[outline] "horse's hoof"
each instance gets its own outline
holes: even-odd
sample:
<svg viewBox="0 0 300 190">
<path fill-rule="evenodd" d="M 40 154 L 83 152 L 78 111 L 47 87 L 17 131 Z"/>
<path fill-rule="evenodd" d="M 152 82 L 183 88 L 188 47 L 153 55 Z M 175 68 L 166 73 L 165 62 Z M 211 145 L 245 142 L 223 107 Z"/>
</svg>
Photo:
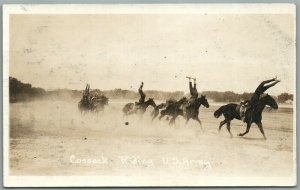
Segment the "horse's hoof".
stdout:
<svg viewBox="0 0 300 190">
<path fill-rule="evenodd" d="M 241 134 L 241 133 L 237 135 L 239 136 L 244 136 Z"/>
</svg>

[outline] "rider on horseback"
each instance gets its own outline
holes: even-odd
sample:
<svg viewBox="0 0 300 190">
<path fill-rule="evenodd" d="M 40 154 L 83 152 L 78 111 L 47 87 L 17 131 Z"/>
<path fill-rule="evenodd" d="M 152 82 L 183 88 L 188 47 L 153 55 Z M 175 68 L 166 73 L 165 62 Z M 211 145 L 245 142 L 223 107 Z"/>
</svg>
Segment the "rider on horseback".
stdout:
<svg viewBox="0 0 300 190">
<path fill-rule="evenodd" d="M 262 83 L 258 86 L 250 100 L 250 106 L 255 106 L 259 100 L 260 97 L 266 90 L 275 85 L 279 82 L 281 81 L 276 79 L 278 78 L 274 78 L 272 79 L 261 82 Z M 273 82 L 273 83 L 266 85 L 267 83 L 271 83 L 269 82 Z"/>
<path fill-rule="evenodd" d="M 196 86 L 196 78 L 187 77 L 189 80 L 189 86 L 191 97 L 189 101 L 189 104 L 193 103 L 198 97 L 198 92 Z M 191 79 L 195 80 L 194 81 L 194 87 L 192 84 Z"/>
<path fill-rule="evenodd" d="M 255 107 L 257 104 L 260 98 L 260 97 L 266 90 L 275 85 L 281 80 L 277 80 L 277 77 L 269 80 L 262 81 L 258 87 L 256 89 L 250 100 L 246 100 L 242 103 L 241 104 L 241 110 L 243 106 L 245 108 L 244 111 L 241 112 L 241 118 L 245 123 L 245 116 L 247 111 L 251 108 Z M 271 84 L 270 84 L 267 83 L 271 83 Z M 272 83 L 270 82 L 274 82 Z"/>
<path fill-rule="evenodd" d="M 194 86 L 192 86 L 191 77 L 189 77 L 189 86 L 190 90 L 191 98 L 196 99 L 198 96 L 198 92 L 196 86 L 196 78 L 193 78 L 194 82 Z"/>
<path fill-rule="evenodd" d="M 90 105 L 90 85 L 88 84 L 87 83 L 86 88 L 83 94 L 83 104 L 87 107 L 91 106 Z"/>
<path fill-rule="evenodd" d="M 140 97 L 139 102 L 136 102 L 136 105 L 139 105 L 145 102 L 145 97 L 146 97 L 145 93 L 144 93 L 142 88 L 143 88 L 144 83 L 142 81 L 138 91 L 140 95 Z"/>
<path fill-rule="evenodd" d="M 245 122 L 245 116 L 246 108 L 247 110 L 250 106 L 249 100 L 245 100 L 241 102 L 239 107 L 237 107 L 237 111 L 239 111 L 241 119 L 241 120 Z"/>
</svg>

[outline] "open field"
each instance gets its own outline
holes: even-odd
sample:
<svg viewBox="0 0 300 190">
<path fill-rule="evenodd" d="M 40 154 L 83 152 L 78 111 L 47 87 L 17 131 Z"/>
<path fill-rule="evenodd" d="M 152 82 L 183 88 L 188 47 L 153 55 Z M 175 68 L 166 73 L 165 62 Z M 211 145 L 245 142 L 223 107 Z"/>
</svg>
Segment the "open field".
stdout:
<svg viewBox="0 0 300 190">
<path fill-rule="evenodd" d="M 284 177 L 291 176 L 293 172 L 293 109 L 287 106 L 281 107 L 279 104 L 279 109 L 270 111 L 266 110 L 263 114 L 263 126 L 268 139 L 264 140 L 257 126 L 253 125 L 246 137 L 238 137 L 237 134 L 245 131 L 245 125 L 241 121 L 233 120 L 231 130 L 235 136 L 231 139 L 225 125 L 219 134 L 217 129 L 221 118 L 215 119 L 212 114 L 219 106 L 211 105 L 209 109 L 201 108 L 199 116 L 203 124 L 204 132 L 201 131 L 197 123 L 192 120 L 185 127 L 183 117 L 176 121 L 176 126 L 169 126 L 167 121 L 157 121 L 151 122 L 150 115 L 151 108 L 147 111 L 142 119 L 135 116 L 124 118 L 121 111 L 124 104 L 131 101 L 119 100 L 111 100 L 103 113 L 97 116 L 92 113 L 81 115 L 77 107 L 77 100 L 63 101 L 39 101 L 10 104 L 10 175 L 156 175 L 168 175 L 243 176 L 277 176 Z M 127 120 L 130 125 L 124 125 Z"/>
</svg>

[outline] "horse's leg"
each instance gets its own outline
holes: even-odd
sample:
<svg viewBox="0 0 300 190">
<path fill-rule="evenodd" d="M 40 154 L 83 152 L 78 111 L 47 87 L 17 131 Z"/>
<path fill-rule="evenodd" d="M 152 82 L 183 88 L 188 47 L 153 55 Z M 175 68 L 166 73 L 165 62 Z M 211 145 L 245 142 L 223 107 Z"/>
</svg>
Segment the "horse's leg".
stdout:
<svg viewBox="0 0 300 190">
<path fill-rule="evenodd" d="M 185 125 L 187 125 L 189 121 L 190 117 L 186 117 L 186 120 Z"/>
<path fill-rule="evenodd" d="M 170 121 L 169 124 L 169 125 L 174 124 L 175 124 L 175 120 L 176 118 L 177 117 L 173 116 Z"/>
<path fill-rule="evenodd" d="M 187 126 L 189 119 L 190 118 L 186 118 L 185 126 L 186 124 Z"/>
<path fill-rule="evenodd" d="M 233 136 L 230 130 L 230 121 L 225 122 L 227 123 L 227 129 L 230 134 L 231 138 L 233 137 Z"/>
<path fill-rule="evenodd" d="M 153 115 L 152 120 L 153 121 L 159 114 L 159 112 L 155 112 Z"/>
<path fill-rule="evenodd" d="M 197 117 L 195 118 L 194 118 L 200 125 L 200 127 L 202 131 L 203 133 L 204 131 L 202 127 L 202 123 L 201 120 Z"/>
<path fill-rule="evenodd" d="M 160 121 L 166 114 L 165 113 L 165 112 L 161 112 L 161 114 L 159 118 Z"/>
<path fill-rule="evenodd" d="M 221 120 L 218 132 L 220 133 L 220 131 L 222 127 L 226 122 L 226 120 L 222 121 Z"/>
<path fill-rule="evenodd" d="M 245 132 L 244 133 L 240 133 L 239 136 L 243 136 L 249 132 L 251 125 L 251 123 L 247 123 L 247 127 Z"/>
<path fill-rule="evenodd" d="M 259 125 L 258 126 L 260 130 L 260 131 L 262 134 L 265 140 L 267 139 L 264 133 L 263 126 L 262 128 L 262 124 L 263 123 L 259 122 L 255 124 Z"/>
</svg>

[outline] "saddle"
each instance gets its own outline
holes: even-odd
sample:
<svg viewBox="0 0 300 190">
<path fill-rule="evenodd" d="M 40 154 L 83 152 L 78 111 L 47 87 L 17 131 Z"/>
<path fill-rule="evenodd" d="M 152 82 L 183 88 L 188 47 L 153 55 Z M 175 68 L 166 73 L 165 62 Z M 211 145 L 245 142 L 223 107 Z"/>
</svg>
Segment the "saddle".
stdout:
<svg viewBox="0 0 300 190">
<path fill-rule="evenodd" d="M 237 105 L 235 110 L 238 114 L 239 112 L 239 115 L 241 115 L 240 112 L 241 105 L 239 105 L 241 104 Z"/>
<path fill-rule="evenodd" d="M 239 115 L 242 121 L 246 120 L 245 119 L 246 111 L 250 108 L 248 107 L 242 102 L 240 104 L 236 106 L 236 110 L 235 110 Z"/>
<path fill-rule="evenodd" d="M 143 105 L 141 104 L 144 104 L 144 102 L 135 102 L 135 106 L 139 107 Z"/>
</svg>

